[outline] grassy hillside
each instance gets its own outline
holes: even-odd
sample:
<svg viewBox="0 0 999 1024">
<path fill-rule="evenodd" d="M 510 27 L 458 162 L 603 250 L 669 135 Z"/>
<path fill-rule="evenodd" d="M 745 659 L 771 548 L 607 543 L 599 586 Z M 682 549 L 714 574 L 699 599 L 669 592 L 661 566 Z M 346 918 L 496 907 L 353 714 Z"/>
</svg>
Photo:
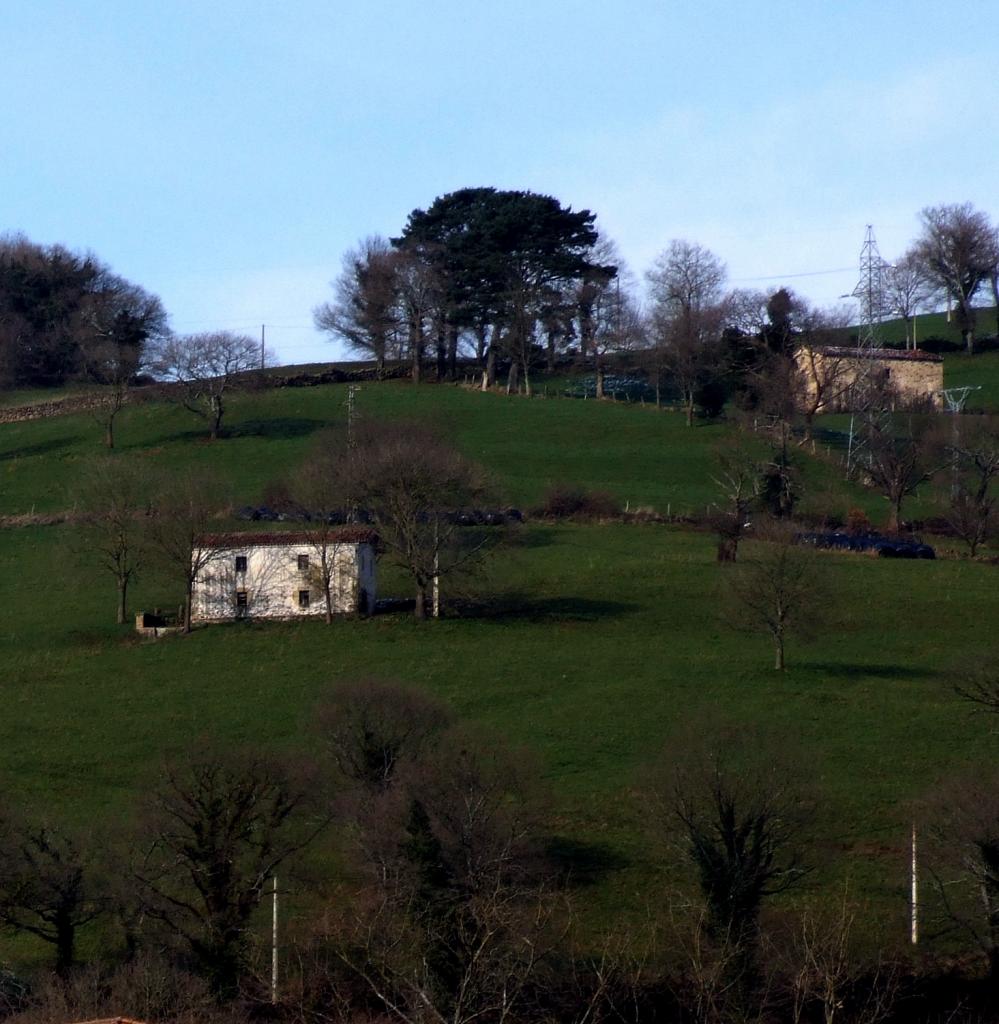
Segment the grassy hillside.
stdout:
<svg viewBox="0 0 999 1024">
<path fill-rule="evenodd" d="M 673 514 L 701 509 L 715 498 L 712 465 L 714 447 L 734 430 L 729 424 L 700 423 L 687 429 L 681 416 L 641 406 L 567 399 L 533 399 L 481 393 L 451 386 L 414 387 L 401 381 L 363 386 L 357 400 L 360 415 L 372 417 L 416 417 L 434 420 L 467 454 L 493 470 L 500 499 L 522 506 L 537 504 L 551 485 L 565 481 L 608 491 L 632 507 L 649 504 Z M 120 416 L 118 458 L 171 469 L 194 463 L 212 467 L 237 504 L 259 500 L 267 484 L 293 468 L 322 429 L 345 419 L 346 386 L 263 391 L 234 398 L 227 420 L 230 436 L 216 444 L 208 443 L 197 421 L 183 409 L 154 403 L 126 409 Z M 63 509 L 72 505 L 74 488 L 88 471 L 88 459 L 101 452 L 101 430 L 90 416 L 82 414 L 4 425 L 0 433 L 0 514 Z M 842 493 L 842 513 L 853 502 L 878 507 L 878 499 L 841 485 L 839 468 L 801 454 L 806 494 Z"/>
<path fill-rule="evenodd" d="M 464 715 L 535 751 L 553 794 L 552 833 L 581 865 L 602 865 L 585 899 L 593 914 L 640 908 L 661 867 L 640 784 L 648 766 L 692 723 L 712 714 L 775 735 L 812 767 L 822 809 L 817 841 L 819 889 L 847 875 L 901 931 L 905 908 L 907 802 L 963 763 L 994 760 L 995 738 L 990 721 L 969 714 L 946 685 L 945 670 L 970 655 L 995 657 L 999 596 L 994 566 L 957 560 L 906 563 L 835 554 L 820 556 L 831 580 L 813 640 L 792 645 L 787 675 L 773 674 L 766 640 L 733 631 L 724 616 L 725 568 L 715 563 L 712 537 L 663 526 L 528 525 L 475 586 L 487 610 L 475 617 L 417 624 L 401 614 L 345 622 L 222 626 L 199 630 L 189 638 L 142 644 L 128 628 L 113 626 L 114 590 L 65 526 L 0 530 L 0 657 L 4 702 L 0 723 L 0 781 L 17 798 L 80 822 L 99 823 L 124 817 L 162 757 L 204 734 L 261 747 L 309 748 L 311 707 L 335 681 L 365 675 L 391 676 L 427 686 Z M 701 507 L 713 499 L 712 451 L 731 425 L 684 426 L 681 416 L 625 404 L 508 398 L 452 388 L 394 383 L 362 387 L 358 404 L 364 415 L 434 417 L 467 453 L 493 469 L 501 498 L 528 507 L 555 481 L 608 489 L 623 501 L 677 511 Z M 259 499 L 269 481 L 293 469 L 319 430 L 343 419 L 345 388 L 334 386 L 247 394 L 232 403 L 231 438 L 207 444 L 186 412 L 163 406 L 140 406 L 123 413 L 117 458 L 163 466 L 211 465 L 239 502 Z M 0 512 L 65 509 L 100 442 L 100 429 L 87 415 L 0 426 Z M 842 512 L 855 503 L 880 514 L 882 500 L 843 482 L 836 462 L 799 455 L 810 500 Z M 134 606 L 175 605 L 179 596 L 170 584 L 150 576 L 139 581 Z M 384 571 L 382 594 L 407 593 L 402 580 Z"/>
</svg>

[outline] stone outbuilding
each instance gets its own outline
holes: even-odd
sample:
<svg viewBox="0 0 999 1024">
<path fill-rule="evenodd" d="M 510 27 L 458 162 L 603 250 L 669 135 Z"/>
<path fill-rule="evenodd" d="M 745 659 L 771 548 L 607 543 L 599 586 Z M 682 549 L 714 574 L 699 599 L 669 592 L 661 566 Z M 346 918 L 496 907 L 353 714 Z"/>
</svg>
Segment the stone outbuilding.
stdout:
<svg viewBox="0 0 999 1024">
<path fill-rule="evenodd" d="M 840 347 L 801 348 L 796 352 L 795 357 L 808 397 L 815 397 L 817 387 L 822 394 L 816 413 L 849 411 L 853 382 L 868 362 L 877 382 L 895 393 L 900 401 L 927 400 L 937 409 L 941 406 L 940 392 L 944 386 L 942 356 L 919 351 L 882 348 L 872 351 L 856 348 Z"/>
<path fill-rule="evenodd" d="M 192 593 L 192 622 L 217 622 L 243 618 L 262 619 L 293 619 L 326 615 L 326 584 L 328 581 L 333 614 L 372 614 L 375 608 L 376 592 L 375 555 L 376 535 L 370 528 L 347 526 L 312 532 L 232 533 L 208 535 L 199 540 L 200 569 Z"/>
</svg>

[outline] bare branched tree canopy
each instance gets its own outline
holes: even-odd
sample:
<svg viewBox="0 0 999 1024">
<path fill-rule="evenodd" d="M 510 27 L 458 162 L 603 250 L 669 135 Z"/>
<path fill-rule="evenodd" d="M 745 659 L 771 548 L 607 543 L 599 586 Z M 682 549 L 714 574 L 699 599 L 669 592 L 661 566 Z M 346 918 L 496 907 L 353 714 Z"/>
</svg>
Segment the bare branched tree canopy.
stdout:
<svg viewBox="0 0 999 1024">
<path fill-rule="evenodd" d="M 155 373 L 176 385 L 183 405 L 208 423 L 211 439 L 217 439 L 221 431 L 227 393 L 237 384 L 242 376 L 261 366 L 262 356 L 260 343 L 248 336 L 226 331 L 179 336 L 170 336 L 156 348 L 151 365 Z"/>
<path fill-rule="evenodd" d="M 724 581 L 728 598 L 727 619 L 738 627 L 768 635 L 774 646 L 774 668 L 779 672 L 785 670 L 787 641 L 792 635 L 810 632 L 818 609 L 825 598 L 821 561 L 814 551 L 796 542 L 792 530 L 775 524 L 763 532 L 762 540 L 753 545 L 753 551 L 728 573 Z"/>
<path fill-rule="evenodd" d="M 657 348 L 661 351 L 667 374 L 672 377 L 683 398 L 688 427 L 693 424 L 696 390 L 716 370 L 721 359 L 720 336 L 723 319 L 723 287 L 726 275 L 725 266 L 715 255 L 702 246 L 682 240 L 674 240 L 658 257 L 648 275 L 651 303 L 650 332 Z"/>
<path fill-rule="evenodd" d="M 327 824 L 324 816 L 307 816 L 307 788 L 282 764 L 256 756 L 225 756 L 205 747 L 194 750 L 186 760 L 166 766 L 158 787 L 150 794 L 143 832 L 150 842 L 134 871 L 146 912 L 163 923 L 186 943 L 206 976 L 221 995 L 233 995 L 247 949 L 249 920 L 273 874 L 289 857 L 309 844 Z"/>
<path fill-rule="evenodd" d="M 901 528 L 902 506 L 905 499 L 930 480 L 943 464 L 935 424 L 928 418 L 916 415 L 906 415 L 901 422 L 877 420 L 868 425 L 866 457 L 863 467 L 869 482 L 889 503 L 890 510 L 887 529 L 896 534 Z"/>
<path fill-rule="evenodd" d="M 402 255 L 380 236 L 369 236 L 344 255 L 342 271 L 334 283 L 334 299 L 319 306 L 314 310 L 314 320 L 318 329 L 345 341 L 352 350 L 375 359 L 379 373 L 383 371 L 387 357 L 400 358 L 402 354 L 401 342 L 405 332 L 405 313 L 403 301 Z"/>
<path fill-rule="evenodd" d="M 539 969 L 548 926 L 557 903 L 538 868 L 540 814 L 536 796 L 537 768 L 522 751 L 510 751 L 487 735 L 458 726 L 444 731 L 406 767 L 404 778 L 393 781 L 393 793 L 372 796 L 361 824 L 366 836 L 365 862 L 373 884 L 337 942 L 341 957 L 387 1011 L 405 1022 L 434 1021 L 467 1024 L 477 1019 L 512 1020 Z"/>
<path fill-rule="evenodd" d="M 150 560 L 165 577 L 182 585 L 184 589 L 184 632 L 190 632 L 194 585 L 199 575 L 214 561 L 222 556 L 222 550 L 210 544 L 208 538 L 216 524 L 220 505 L 217 480 L 208 472 L 193 472 L 185 475 L 164 477 L 156 483 L 152 512 L 147 525 L 148 552 Z"/>
<path fill-rule="evenodd" d="M 954 434 L 949 445 L 952 471 L 945 515 L 952 528 L 967 545 L 971 558 L 975 557 L 981 545 L 992 540 L 999 532 L 999 422 L 999 416 L 963 416 L 954 419 Z"/>
<path fill-rule="evenodd" d="M 760 936 L 760 914 L 766 900 L 799 884 L 807 872 L 803 851 L 806 831 L 813 816 L 813 805 L 800 767 L 776 737 L 709 718 L 691 722 L 671 742 L 665 761 L 652 773 L 650 795 L 656 828 L 680 851 L 692 870 L 704 911 L 706 937 L 711 945 L 724 952 L 719 964 L 735 994 L 752 988 Z"/>
<path fill-rule="evenodd" d="M 430 756 L 432 747 L 453 717 L 445 705 L 430 695 L 409 686 L 385 680 L 364 679 L 337 684 L 320 704 L 314 717 L 321 739 L 343 777 L 367 791 L 381 792 Z"/>
<path fill-rule="evenodd" d="M 933 292 L 933 287 L 918 252 L 910 249 L 888 269 L 885 278 L 886 299 L 889 310 L 903 320 L 906 334 L 906 347 L 915 348 L 916 342 L 913 324 L 914 316 L 924 309 Z"/>
<path fill-rule="evenodd" d="M 929 843 L 927 853 L 931 875 L 935 882 L 944 918 L 974 941 L 985 958 L 992 981 L 999 981 L 999 781 L 994 770 L 984 772 L 979 768 L 944 782 L 929 796 L 921 810 L 921 816 L 928 824 Z"/>
<path fill-rule="evenodd" d="M 108 906 L 100 884 L 95 878 L 95 859 L 93 849 L 86 841 L 44 824 L 5 821 L 0 818 L 0 924 L 37 937 L 55 948 L 57 973 L 64 978 L 74 965 L 77 932 L 80 928 L 96 919 Z"/>
<path fill-rule="evenodd" d="M 927 278 L 939 293 L 946 296 L 955 303 L 958 322 L 968 351 L 973 352 L 976 315 L 973 301 L 980 286 L 991 279 L 999 266 L 999 235 L 985 213 L 974 208 L 971 203 L 930 206 L 921 211 L 923 230 L 912 251 Z"/>
<path fill-rule="evenodd" d="M 488 547 L 492 537 L 473 536 L 460 526 L 454 513 L 464 507 L 473 506 L 489 492 L 484 471 L 467 459 L 433 429 L 419 422 L 361 423 L 349 442 L 334 452 L 330 472 L 340 481 L 348 505 L 366 510 L 391 556 L 411 577 L 416 586 L 416 617 L 428 615 L 432 583 L 469 567 Z"/>
<path fill-rule="evenodd" d="M 139 467 L 109 457 L 93 463 L 84 480 L 74 493 L 82 508 L 80 532 L 85 542 L 85 554 L 113 577 L 117 590 L 117 623 L 122 624 L 126 621 L 128 591 L 144 560 L 146 553 L 146 525 L 150 511 L 148 490 L 149 480 Z"/>
</svg>

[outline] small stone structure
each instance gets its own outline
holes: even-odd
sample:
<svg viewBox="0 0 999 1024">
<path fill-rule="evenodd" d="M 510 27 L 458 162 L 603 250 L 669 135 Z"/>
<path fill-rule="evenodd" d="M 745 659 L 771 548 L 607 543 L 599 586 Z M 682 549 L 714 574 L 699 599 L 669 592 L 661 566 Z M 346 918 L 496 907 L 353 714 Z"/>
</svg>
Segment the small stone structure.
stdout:
<svg viewBox="0 0 999 1024">
<path fill-rule="evenodd" d="M 136 632 L 145 637 L 152 639 L 157 639 L 161 637 L 180 633 L 183 628 L 176 616 L 164 615 L 156 611 L 154 612 L 140 612 L 136 614 L 135 621 Z"/>
<path fill-rule="evenodd" d="M 288 619 L 322 616 L 326 613 L 323 564 L 330 568 L 332 609 L 335 614 L 373 614 L 375 606 L 375 533 L 366 527 L 346 526 L 316 532 L 228 533 L 200 538 L 199 557 L 203 564 L 195 583 L 192 598 L 192 622 L 216 622 L 247 618 Z"/>
<path fill-rule="evenodd" d="M 881 348 L 872 354 L 861 348 L 823 347 L 809 350 L 799 349 L 795 356 L 807 392 L 811 397 L 815 394 L 817 378 L 825 384 L 825 390 L 832 396 L 828 404 L 823 402 L 818 409 L 819 413 L 850 411 L 851 386 L 864 362 L 870 359 L 875 376 L 903 401 L 928 400 L 937 408 L 942 404 L 939 393 L 943 388 L 943 360 L 940 356 L 918 351 Z M 834 387 L 828 385 L 834 378 L 837 382 Z"/>
</svg>

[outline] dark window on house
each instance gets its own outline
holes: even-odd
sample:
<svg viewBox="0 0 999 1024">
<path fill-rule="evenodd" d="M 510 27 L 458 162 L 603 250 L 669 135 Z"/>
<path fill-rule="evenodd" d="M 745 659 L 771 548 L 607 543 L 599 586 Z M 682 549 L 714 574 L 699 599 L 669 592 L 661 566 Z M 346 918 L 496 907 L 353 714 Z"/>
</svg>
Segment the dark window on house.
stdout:
<svg viewBox="0 0 999 1024">
<path fill-rule="evenodd" d="M 235 556 L 235 572 L 240 573 L 245 573 L 247 570 L 247 556 Z"/>
<path fill-rule="evenodd" d="M 245 609 L 248 604 L 248 596 L 245 590 L 236 591 L 236 605 L 238 609 Z"/>
<path fill-rule="evenodd" d="M 310 591 L 306 590 L 300 590 L 298 593 L 298 603 L 300 608 L 308 608 L 310 605 Z"/>
<path fill-rule="evenodd" d="M 298 570 L 301 572 L 308 572 L 310 565 L 309 554 L 299 554 L 297 557 Z"/>
</svg>

